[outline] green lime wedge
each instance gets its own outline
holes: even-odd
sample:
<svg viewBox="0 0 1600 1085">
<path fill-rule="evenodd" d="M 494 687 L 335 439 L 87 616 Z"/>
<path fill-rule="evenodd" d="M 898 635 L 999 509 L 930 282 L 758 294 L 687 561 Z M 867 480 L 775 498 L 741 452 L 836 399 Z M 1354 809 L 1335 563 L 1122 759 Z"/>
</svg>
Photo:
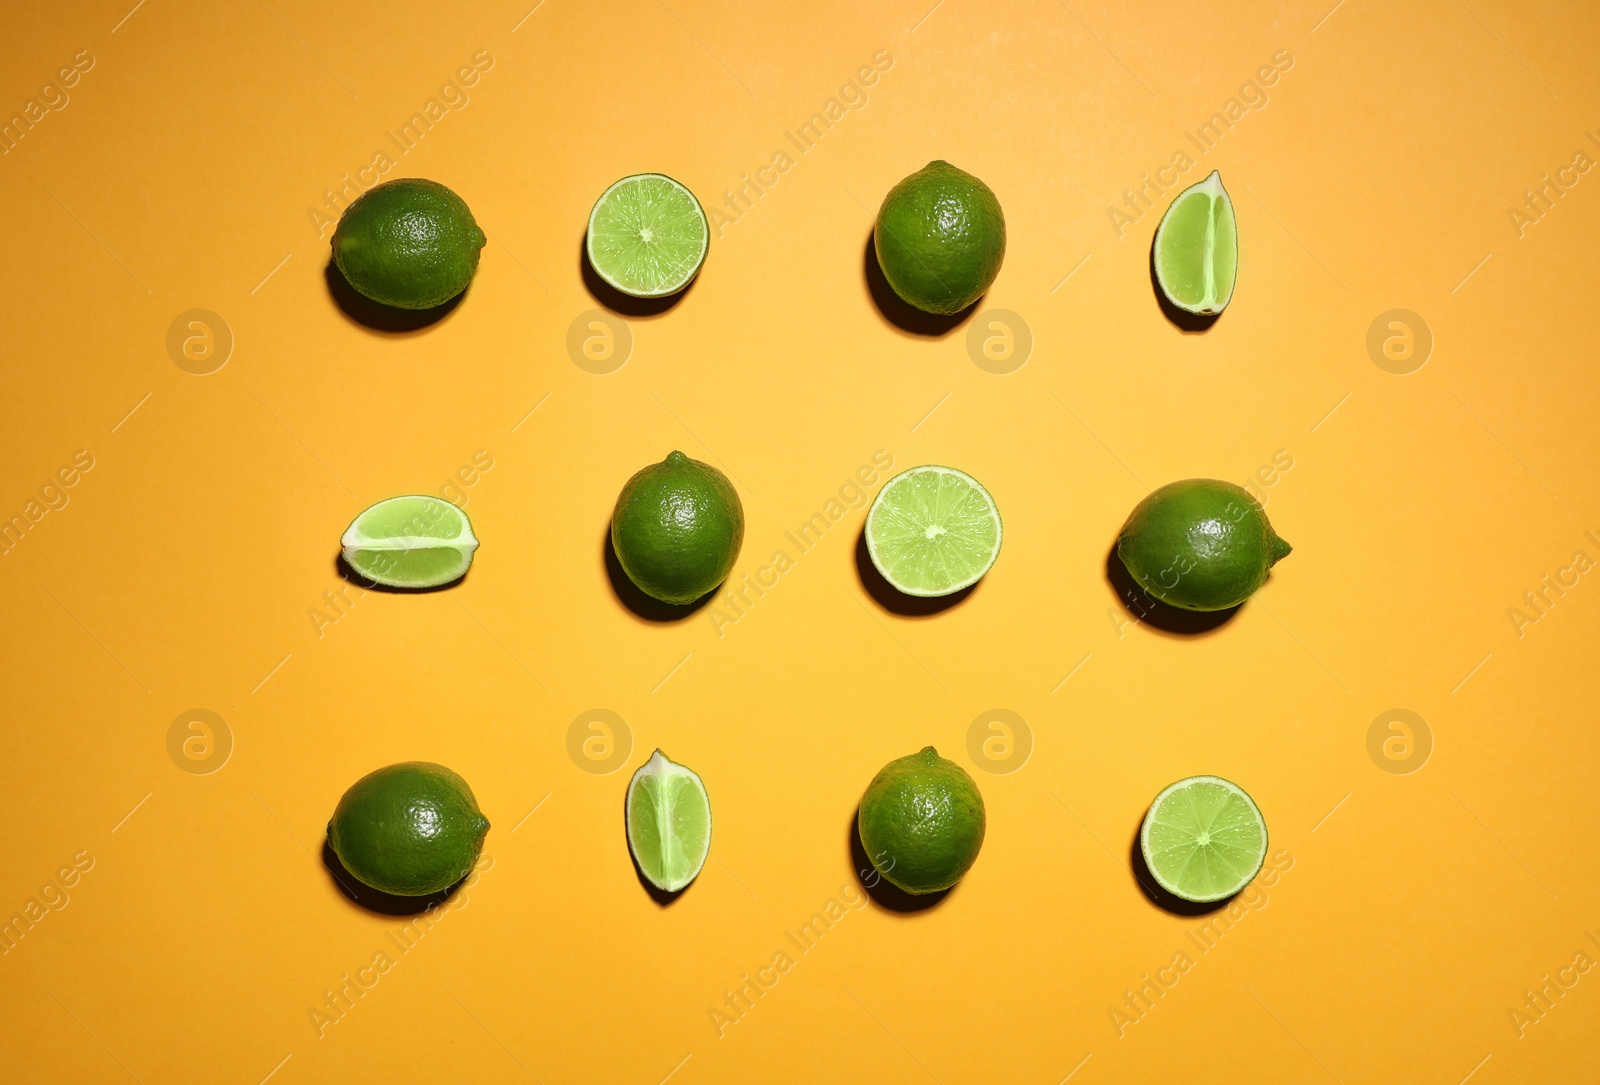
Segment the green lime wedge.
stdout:
<svg viewBox="0 0 1600 1085">
<path fill-rule="evenodd" d="M 1238 249 L 1237 227 L 1233 206 L 1216 170 L 1210 176 L 1178 193 L 1165 213 L 1155 235 L 1153 258 L 1156 279 L 1167 300 L 1181 310 L 1200 315 L 1220 314 L 1231 299 L 1236 277 Z"/>
<path fill-rule="evenodd" d="M 866 520 L 865 540 L 872 563 L 891 585 L 908 596 L 933 597 L 950 595 L 977 582 L 994 565 L 1002 542 L 1002 527 L 998 509 L 988 491 L 974 478 L 954 468 L 928 465 L 910 468 L 886 482 L 871 506 Z"/>
<path fill-rule="evenodd" d="M 647 762 L 633 774 L 624 804 L 628 844 L 643 876 L 658 889 L 667 892 L 681 891 L 698 876 L 710 851 L 711 813 L 708 795 L 698 774 L 672 761 L 658 748 Z"/>
<path fill-rule="evenodd" d="M 440 498 L 419 495 L 392 498 L 377 503 L 358 515 L 341 537 L 342 557 L 355 572 L 379 585 L 403 588 L 430 588 L 457 581 L 469 568 L 478 544 L 466 515 L 455 505 Z"/>
<path fill-rule="evenodd" d="M 1140 847 L 1146 864 L 1160 886 L 1176 896 L 1191 902 L 1212 902 L 1226 899 L 1243 889 L 1261 869 L 1267 852 L 1267 828 L 1256 804 L 1240 787 L 1220 777 L 1201 775 L 1182 780 L 1161 791 L 1152 804 L 1140 829 Z"/>
<path fill-rule="evenodd" d="M 680 291 L 694 278 L 704 261 L 709 243 L 709 225 L 700 204 L 687 187 L 664 175 L 649 173 L 630 176 L 616 182 L 602 194 L 591 212 L 586 240 L 588 261 L 603 280 L 623 293 L 639 297 L 661 297 Z"/>
</svg>

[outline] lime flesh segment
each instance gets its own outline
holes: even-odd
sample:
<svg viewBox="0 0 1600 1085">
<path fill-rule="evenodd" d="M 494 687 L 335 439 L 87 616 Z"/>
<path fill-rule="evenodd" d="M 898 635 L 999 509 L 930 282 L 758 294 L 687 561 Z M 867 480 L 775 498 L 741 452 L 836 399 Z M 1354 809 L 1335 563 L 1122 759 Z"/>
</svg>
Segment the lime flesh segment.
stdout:
<svg viewBox="0 0 1600 1085">
<path fill-rule="evenodd" d="M 352 522 L 341 538 L 342 556 L 353 570 L 374 583 L 399 588 L 431 588 L 450 583 L 464 575 L 471 564 L 478 542 L 464 513 L 456 505 L 436 497 L 419 495 L 391 498 L 369 507 Z"/>
<path fill-rule="evenodd" d="M 685 766 L 673 762 L 658 748 L 649 760 L 635 772 L 630 782 L 625 802 L 626 827 L 629 846 L 641 873 L 654 887 L 666 892 L 679 892 L 697 878 L 710 851 L 711 815 L 708 795 L 699 776 Z"/>
<path fill-rule="evenodd" d="M 930 465 L 911 468 L 885 483 L 869 511 L 864 532 L 872 563 L 890 584 L 904 594 L 923 597 L 948 596 L 977 582 L 994 565 L 1002 542 L 1002 526 L 997 507 L 987 490 L 971 476 L 950 467 Z"/>
<path fill-rule="evenodd" d="M 1231 299 L 1236 277 L 1238 248 L 1237 229 L 1233 206 L 1217 171 L 1213 171 L 1206 179 L 1180 192 L 1170 205 L 1157 230 L 1154 245 L 1154 270 L 1163 294 L 1171 304 L 1187 312 L 1202 315 L 1220 314 Z"/>
<path fill-rule="evenodd" d="M 1255 802 L 1237 785 L 1216 776 L 1194 776 L 1170 785 L 1155 798 L 1140 829 L 1140 846 L 1146 864 L 1159 885 L 1176 896 L 1191 902 L 1213 902 L 1229 898 L 1247 885 L 1261 869 L 1267 852 L 1267 829 Z"/>
<path fill-rule="evenodd" d="M 610 285 L 630 296 L 661 297 L 680 291 L 694 278 L 704 261 L 709 243 L 709 225 L 699 202 L 685 186 L 662 174 L 631 175 L 615 183 L 602 194 L 591 212 L 585 246 L 591 266 Z"/>
</svg>

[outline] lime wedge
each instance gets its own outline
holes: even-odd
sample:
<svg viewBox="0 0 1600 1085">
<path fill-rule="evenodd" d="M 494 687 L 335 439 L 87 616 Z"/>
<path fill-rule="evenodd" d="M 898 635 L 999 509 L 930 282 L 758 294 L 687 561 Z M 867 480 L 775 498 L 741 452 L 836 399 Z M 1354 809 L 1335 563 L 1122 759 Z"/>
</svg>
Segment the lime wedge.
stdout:
<svg viewBox="0 0 1600 1085">
<path fill-rule="evenodd" d="M 708 795 L 698 774 L 672 761 L 658 748 L 647 762 L 636 771 L 629 784 L 625 802 L 626 827 L 629 846 L 643 876 L 655 887 L 666 892 L 679 892 L 697 877 L 708 857 L 711 832 L 711 813 Z"/>
<path fill-rule="evenodd" d="M 1267 849 L 1267 830 L 1261 814 L 1253 800 L 1238 786 L 1220 777 L 1199 775 L 1182 780 L 1161 791 L 1152 804 L 1140 829 L 1140 848 L 1150 872 L 1164 889 L 1189 902 L 1211 902 L 1226 899 L 1243 889 L 1262 868 Z"/>
<path fill-rule="evenodd" d="M 466 515 L 455 505 L 440 498 L 419 495 L 390 498 L 368 508 L 351 523 L 341 538 L 343 558 L 355 572 L 379 585 L 404 588 L 428 588 L 450 583 L 466 573 L 478 544 Z"/>
<path fill-rule="evenodd" d="M 993 566 L 1001 547 L 1002 527 L 997 507 L 987 490 L 971 476 L 950 467 L 929 465 L 910 468 L 886 482 L 873 503 L 866 519 L 865 538 L 871 561 L 888 582 L 903 594 L 924 597 L 948 596 L 977 582 Z"/>
<path fill-rule="evenodd" d="M 1171 304 L 1192 314 L 1219 315 L 1230 301 L 1236 278 L 1238 248 L 1237 229 L 1233 206 L 1216 170 L 1205 179 L 1179 192 L 1167 210 L 1155 234 L 1153 258 L 1155 274 L 1161 290 Z"/>
<path fill-rule="evenodd" d="M 587 255 L 593 268 L 607 283 L 626 294 L 639 297 L 660 297 L 678 292 L 695 277 L 705 258 L 709 242 L 709 227 L 700 203 L 686 187 L 665 175 L 648 173 L 626 177 L 612 185 L 602 194 L 592 210 L 586 238 Z"/>
</svg>

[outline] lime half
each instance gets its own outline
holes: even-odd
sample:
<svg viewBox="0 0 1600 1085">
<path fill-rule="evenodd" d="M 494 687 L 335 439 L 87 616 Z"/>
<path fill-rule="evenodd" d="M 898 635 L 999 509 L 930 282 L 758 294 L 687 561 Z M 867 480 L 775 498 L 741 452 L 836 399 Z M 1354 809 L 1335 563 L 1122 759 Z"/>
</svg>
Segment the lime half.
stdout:
<svg viewBox="0 0 1600 1085">
<path fill-rule="evenodd" d="M 591 212 L 585 246 L 591 266 L 607 283 L 626 294 L 639 297 L 659 297 L 679 292 L 694 278 L 704 261 L 709 243 L 709 225 L 700 204 L 687 187 L 664 175 L 649 173 L 630 176 L 616 182 L 602 194 Z"/>
<path fill-rule="evenodd" d="M 353 571 L 380 585 L 404 588 L 429 588 L 449 583 L 462 577 L 470 566 L 478 543 L 467 517 L 457 506 L 440 498 L 419 495 L 391 498 L 373 505 L 358 516 L 341 537 L 342 555 Z"/>
<path fill-rule="evenodd" d="M 1267 852 L 1267 829 L 1255 802 L 1239 786 L 1219 777 L 1201 775 L 1181 780 L 1162 791 L 1151 805 L 1140 830 L 1140 848 L 1150 872 L 1164 889 L 1189 902 L 1211 902 L 1226 899 L 1243 889 L 1261 869 Z"/>
<path fill-rule="evenodd" d="M 1237 227 L 1233 205 L 1216 170 L 1210 176 L 1178 193 L 1165 213 L 1155 235 L 1153 258 L 1156 279 L 1167 300 L 1181 310 L 1200 315 L 1220 314 L 1231 299 L 1236 277 L 1238 249 Z"/>
<path fill-rule="evenodd" d="M 698 774 L 672 761 L 658 748 L 647 762 L 636 771 L 629 784 L 625 802 L 626 827 L 629 846 L 643 876 L 658 889 L 668 892 L 681 891 L 698 876 L 710 851 L 711 815 L 708 795 Z"/>
<path fill-rule="evenodd" d="M 977 582 L 994 565 L 1002 542 L 1002 526 L 997 507 L 987 490 L 971 476 L 950 467 L 927 465 L 905 470 L 883 486 L 868 512 L 864 535 L 871 561 L 890 584 L 905 594 L 924 597 L 948 596 Z"/>
</svg>

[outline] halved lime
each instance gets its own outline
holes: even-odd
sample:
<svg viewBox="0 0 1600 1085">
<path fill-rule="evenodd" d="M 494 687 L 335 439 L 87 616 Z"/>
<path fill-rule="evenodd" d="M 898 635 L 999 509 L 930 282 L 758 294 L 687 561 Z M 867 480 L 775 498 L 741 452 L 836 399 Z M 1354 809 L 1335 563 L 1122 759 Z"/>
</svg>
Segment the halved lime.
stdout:
<svg viewBox="0 0 1600 1085">
<path fill-rule="evenodd" d="M 625 798 L 625 818 L 629 847 L 643 876 L 655 887 L 666 892 L 679 892 L 697 877 L 710 851 L 711 815 L 708 795 L 698 774 L 672 761 L 658 748 L 647 762 L 634 773 Z"/>
<path fill-rule="evenodd" d="M 478 544 L 466 515 L 456 505 L 436 497 L 419 495 L 390 498 L 368 508 L 349 525 L 341 539 L 343 558 L 355 572 L 379 585 L 404 588 L 428 588 L 450 583 L 466 573 Z"/>
<path fill-rule="evenodd" d="M 1167 300 L 1180 309 L 1197 315 L 1220 314 L 1230 301 L 1236 278 L 1238 248 L 1237 227 L 1232 203 L 1216 170 L 1210 176 L 1178 193 L 1166 212 L 1155 234 L 1153 260 L 1156 279 Z"/>
<path fill-rule="evenodd" d="M 927 464 L 906 470 L 883 485 L 866 518 L 865 539 L 871 562 L 891 585 L 905 594 L 923 597 L 947 596 L 975 583 L 994 565 L 1002 542 L 1002 527 L 998 509 L 988 491 L 971 476 L 952 468 Z"/>
<path fill-rule="evenodd" d="M 600 197 L 592 211 L 585 243 L 591 267 L 608 283 L 629 296 L 658 297 L 677 293 L 694 278 L 704 261 L 709 243 L 709 225 L 700 204 L 687 187 L 663 174 L 647 173 L 626 177 L 610 186 Z"/>
<path fill-rule="evenodd" d="M 1260 811 L 1249 795 L 1231 781 L 1203 774 L 1178 781 L 1161 792 L 1152 803 L 1140 829 L 1140 847 L 1146 864 L 1159 885 L 1176 896 L 1191 902 L 1211 902 L 1226 899 L 1243 889 L 1261 869 L 1267 852 L 1267 830 Z"/>
</svg>

